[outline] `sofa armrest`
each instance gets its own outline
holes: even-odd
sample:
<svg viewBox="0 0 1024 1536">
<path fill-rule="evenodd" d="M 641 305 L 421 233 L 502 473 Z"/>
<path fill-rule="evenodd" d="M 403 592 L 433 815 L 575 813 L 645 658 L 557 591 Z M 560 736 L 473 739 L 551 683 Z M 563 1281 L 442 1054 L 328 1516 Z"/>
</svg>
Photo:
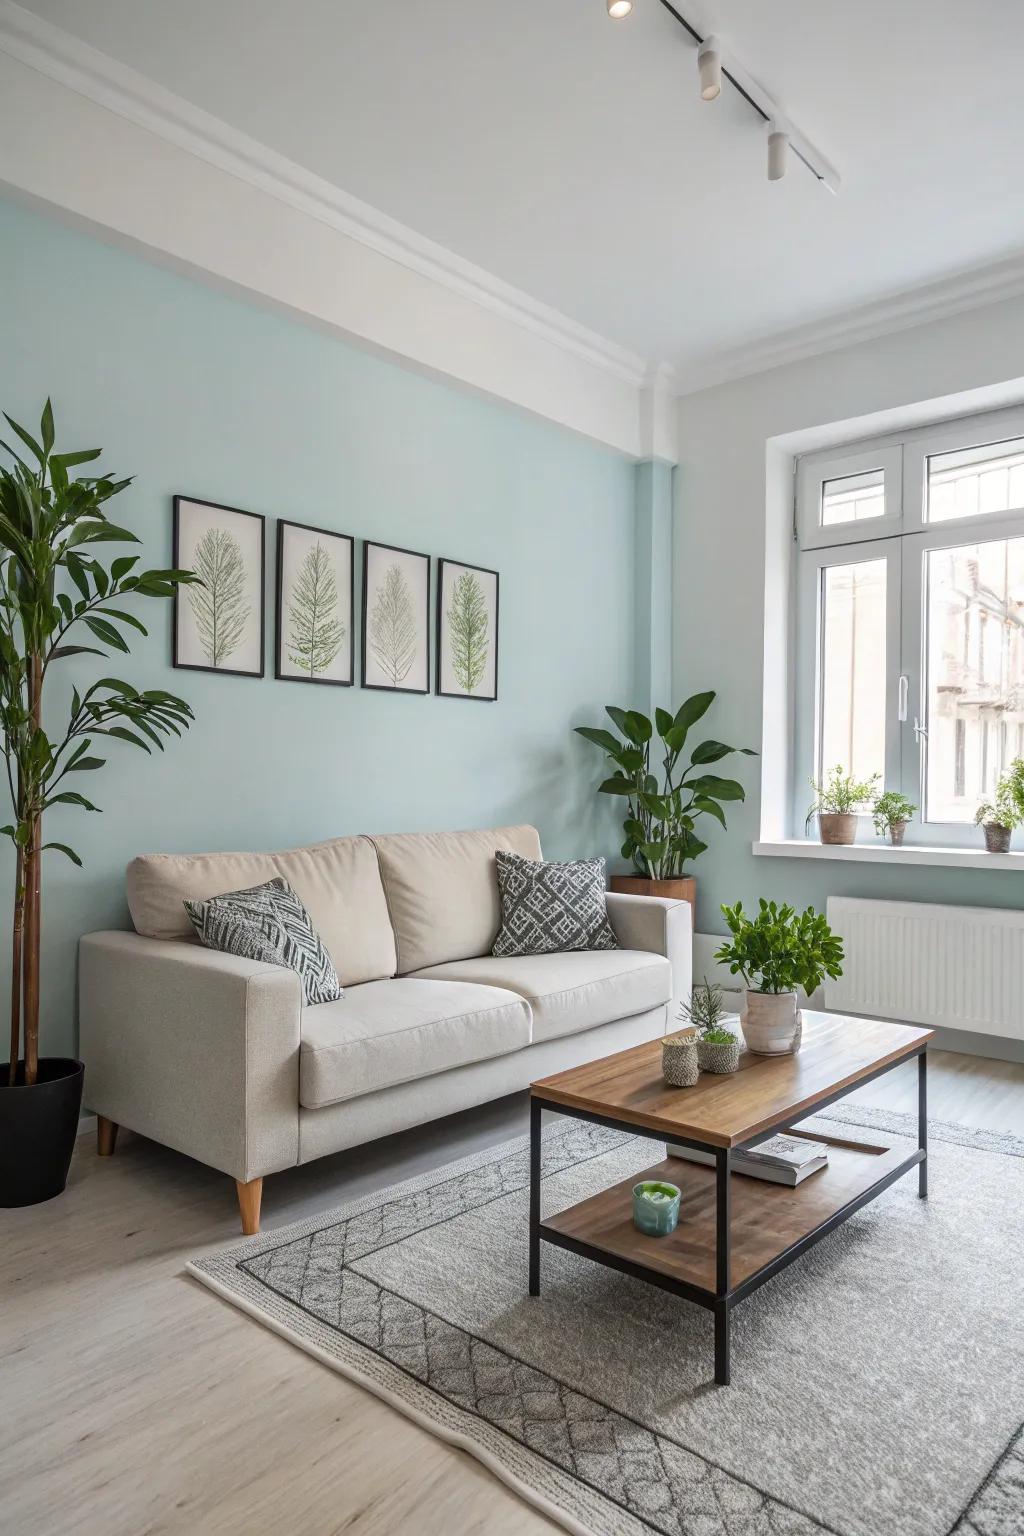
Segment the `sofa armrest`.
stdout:
<svg viewBox="0 0 1024 1536">
<path fill-rule="evenodd" d="M 669 1005 L 669 1028 L 674 1027 L 681 1004 L 689 1002 L 692 983 L 693 926 L 691 904 L 686 901 L 608 892 L 607 909 L 612 928 L 622 947 L 665 955 L 670 960 L 672 971 L 672 999 Z"/>
<path fill-rule="evenodd" d="M 79 950 L 80 1048 L 85 1065 L 85 1102 L 97 1113 L 245 1182 L 298 1162 L 298 1092 L 301 997 L 300 977 L 290 969 L 219 953 L 188 942 L 153 940 L 126 931 L 85 935 Z"/>
</svg>

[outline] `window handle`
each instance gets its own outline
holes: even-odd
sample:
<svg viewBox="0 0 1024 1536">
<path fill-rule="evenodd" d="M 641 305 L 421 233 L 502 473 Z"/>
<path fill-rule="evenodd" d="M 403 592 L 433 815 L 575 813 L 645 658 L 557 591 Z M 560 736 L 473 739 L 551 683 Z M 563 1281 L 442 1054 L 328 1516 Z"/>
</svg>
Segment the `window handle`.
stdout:
<svg viewBox="0 0 1024 1536">
<path fill-rule="evenodd" d="M 903 723 L 907 722 L 908 714 L 909 680 L 906 675 L 900 675 L 899 680 L 898 705 L 898 722 Z"/>
<path fill-rule="evenodd" d="M 923 738 L 926 740 L 928 736 L 928 729 L 920 724 L 915 716 L 914 723 L 915 740 L 920 744 Z"/>
</svg>

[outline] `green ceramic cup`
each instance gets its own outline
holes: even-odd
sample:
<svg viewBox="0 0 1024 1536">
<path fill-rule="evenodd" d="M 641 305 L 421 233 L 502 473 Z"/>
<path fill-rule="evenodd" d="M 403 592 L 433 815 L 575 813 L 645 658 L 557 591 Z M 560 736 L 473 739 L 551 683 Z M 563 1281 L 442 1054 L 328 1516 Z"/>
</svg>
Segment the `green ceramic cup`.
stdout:
<svg viewBox="0 0 1024 1536">
<path fill-rule="evenodd" d="M 653 1236 L 665 1236 L 674 1231 L 677 1226 L 681 1194 L 680 1188 L 672 1184 L 658 1181 L 650 1181 L 637 1184 L 633 1190 L 633 1222 L 642 1233 Z"/>
</svg>

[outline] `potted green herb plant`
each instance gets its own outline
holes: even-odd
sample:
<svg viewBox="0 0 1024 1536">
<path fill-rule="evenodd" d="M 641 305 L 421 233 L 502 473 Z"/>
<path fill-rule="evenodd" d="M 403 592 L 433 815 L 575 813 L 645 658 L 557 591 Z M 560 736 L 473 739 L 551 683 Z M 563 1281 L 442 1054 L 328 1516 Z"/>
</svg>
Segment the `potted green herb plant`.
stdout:
<svg viewBox="0 0 1024 1536">
<path fill-rule="evenodd" d="M 815 798 L 807 814 L 806 825 L 817 814 L 821 843 L 831 845 L 852 845 L 856 838 L 858 809 L 874 799 L 879 774 L 875 774 L 869 779 L 861 781 L 846 773 L 838 764 L 820 784 L 811 779 L 811 787 Z"/>
<path fill-rule="evenodd" d="M 94 812 L 99 808 L 72 786 L 76 776 L 103 768 L 104 760 L 91 752 L 95 738 L 117 739 L 147 752 L 186 729 L 194 716 L 186 702 L 162 690 L 141 692 L 128 683 L 106 675 L 83 690 L 72 686 L 66 724 L 53 732 L 56 703 L 43 723 L 44 688 L 67 658 L 129 651 L 125 630 L 147 632 L 140 620 L 121 605 L 137 597 L 164 598 L 195 577 L 181 570 L 135 570 L 139 556 L 120 555 L 107 566 L 93 551 L 100 543 L 139 543 L 135 535 L 108 520 L 103 505 L 131 483 L 104 475 L 72 477 L 68 471 L 98 458 L 101 449 L 55 454 L 52 407 L 47 400 L 36 439 L 8 416 L 6 420 L 30 459 L 1 441 L 14 466 L 0 468 L 0 725 L 14 820 L 0 829 L 14 847 L 14 884 L 9 1063 L 0 1069 L 0 1207 L 25 1206 L 60 1194 L 65 1184 L 80 1115 L 84 1068 L 77 1059 L 38 1056 L 39 1031 L 42 852 L 53 849 L 81 866 L 79 855 L 63 842 L 42 842 L 44 813 L 57 806 Z M 68 638 L 80 628 L 105 649 Z"/>
<path fill-rule="evenodd" d="M 695 902 L 695 880 L 683 872 L 708 846 L 697 833 L 705 817 L 727 826 L 722 804 L 746 798 L 742 784 L 706 770 L 731 754 L 756 755 L 751 748 L 734 748 L 714 739 L 705 739 L 684 760 L 683 751 L 690 729 L 705 715 L 717 695 L 709 691 L 689 697 L 674 714 L 657 708 L 654 722 L 640 712 L 606 705 L 606 712 L 621 735 L 600 727 L 576 727 L 577 733 L 600 748 L 614 766 L 613 774 L 599 785 L 599 792 L 626 800 L 622 856 L 633 864 L 634 874 L 612 876 L 611 889 L 625 893 L 665 896 Z M 660 776 L 652 771 L 652 752 L 660 762 Z"/>
<path fill-rule="evenodd" d="M 883 837 L 888 835 L 891 846 L 897 847 L 903 844 L 906 825 L 918 808 L 898 791 L 886 791 L 875 798 L 872 808 L 873 824 L 877 835 Z"/>
<path fill-rule="evenodd" d="M 732 937 L 715 952 L 715 961 L 728 965 L 732 975 L 742 975 L 746 990 L 741 1022 L 746 1045 L 753 1053 L 768 1055 L 791 1053 L 799 1048 L 803 1019 L 796 1003 L 798 986 L 810 997 L 826 976 L 836 980 L 842 975 L 843 943 L 831 930 L 824 916 L 811 907 L 799 915 L 794 908 L 761 898 L 757 915 L 748 918 L 740 902 L 721 908 Z"/>
<path fill-rule="evenodd" d="M 1024 824 L 1024 758 L 1017 757 L 998 781 L 993 802 L 981 804 L 975 816 L 975 823 L 983 828 L 986 850 L 993 853 L 1005 853 L 1009 851 L 1012 833 L 1014 829 Z"/>
<path fill-rule="evenodd" d="M 705 979 L 694 986 L 689 1003 L 681 1005 L 678 1016 L 680 1020 L 690 1025 L 695 1031 L 697 1065 L 701 1071 L 723 1074 L 737 1071 L 739 1062 L 739 1042 L 735 1033 L 727 1028 L 723 1021 L 727 1017 L 721 988 Z"/>
</svg>

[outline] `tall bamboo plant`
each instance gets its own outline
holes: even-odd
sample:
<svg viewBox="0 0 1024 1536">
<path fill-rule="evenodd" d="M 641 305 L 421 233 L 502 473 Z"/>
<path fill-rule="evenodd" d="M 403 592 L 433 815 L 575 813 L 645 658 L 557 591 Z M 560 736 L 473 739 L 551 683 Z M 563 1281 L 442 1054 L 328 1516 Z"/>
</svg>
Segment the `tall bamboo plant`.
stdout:
<svg viewBox="0 0 1024 1536">
<path fill-rule="evenodd" d="M 67 725 L 55 736 L 43 728 L 43 691 L 54 664 L 71 657 L 130 651 L 124 630 L 148 633 L 139 619 L 119 605 L 127 598 L 170 598 L 178 585 L 197 580 L 191 572 L 167 569 L 135 571 L 138 555 L 120 555 L 107 567 L 91 550 L 102 543 L 140 543 L 134 534 L 108 520 L 103 505 L 132 482 L 101 475 L 72 478 L 68 471 L 99 458 L 100 449 L 55 454 L 53 412 L 48 399 L 41 417 L 38 440 L 4 413 L 9 426 L 34 463 L 0 439 L 13 464 L 0 467 L 0 727 L 14 821 L 0 829 L 15 845 L 15 877 L 11 983 L 9 1085 L 14 1085 L 24 1045 L 24 1084 L 37 1081 L 41 918 L 41 853 L 53 848 L 81 866 L 79 855 L 65 843 L 41 841 L 44 812 L 58 804 L 95 812 L 99 808 L 67 782 L 71 776 L 101 769 L 106 761 L 90 752 L 95 737 L 115 738 L 148 752 L 189 727 L 194 715 L 186 702 L 160 689 L 141 692 L 120 679 L 104 676 L 81 692 L 72 687 Z M 68 634 L 80 626 L 102 645 L 69 643 Z"/>
</svg>

